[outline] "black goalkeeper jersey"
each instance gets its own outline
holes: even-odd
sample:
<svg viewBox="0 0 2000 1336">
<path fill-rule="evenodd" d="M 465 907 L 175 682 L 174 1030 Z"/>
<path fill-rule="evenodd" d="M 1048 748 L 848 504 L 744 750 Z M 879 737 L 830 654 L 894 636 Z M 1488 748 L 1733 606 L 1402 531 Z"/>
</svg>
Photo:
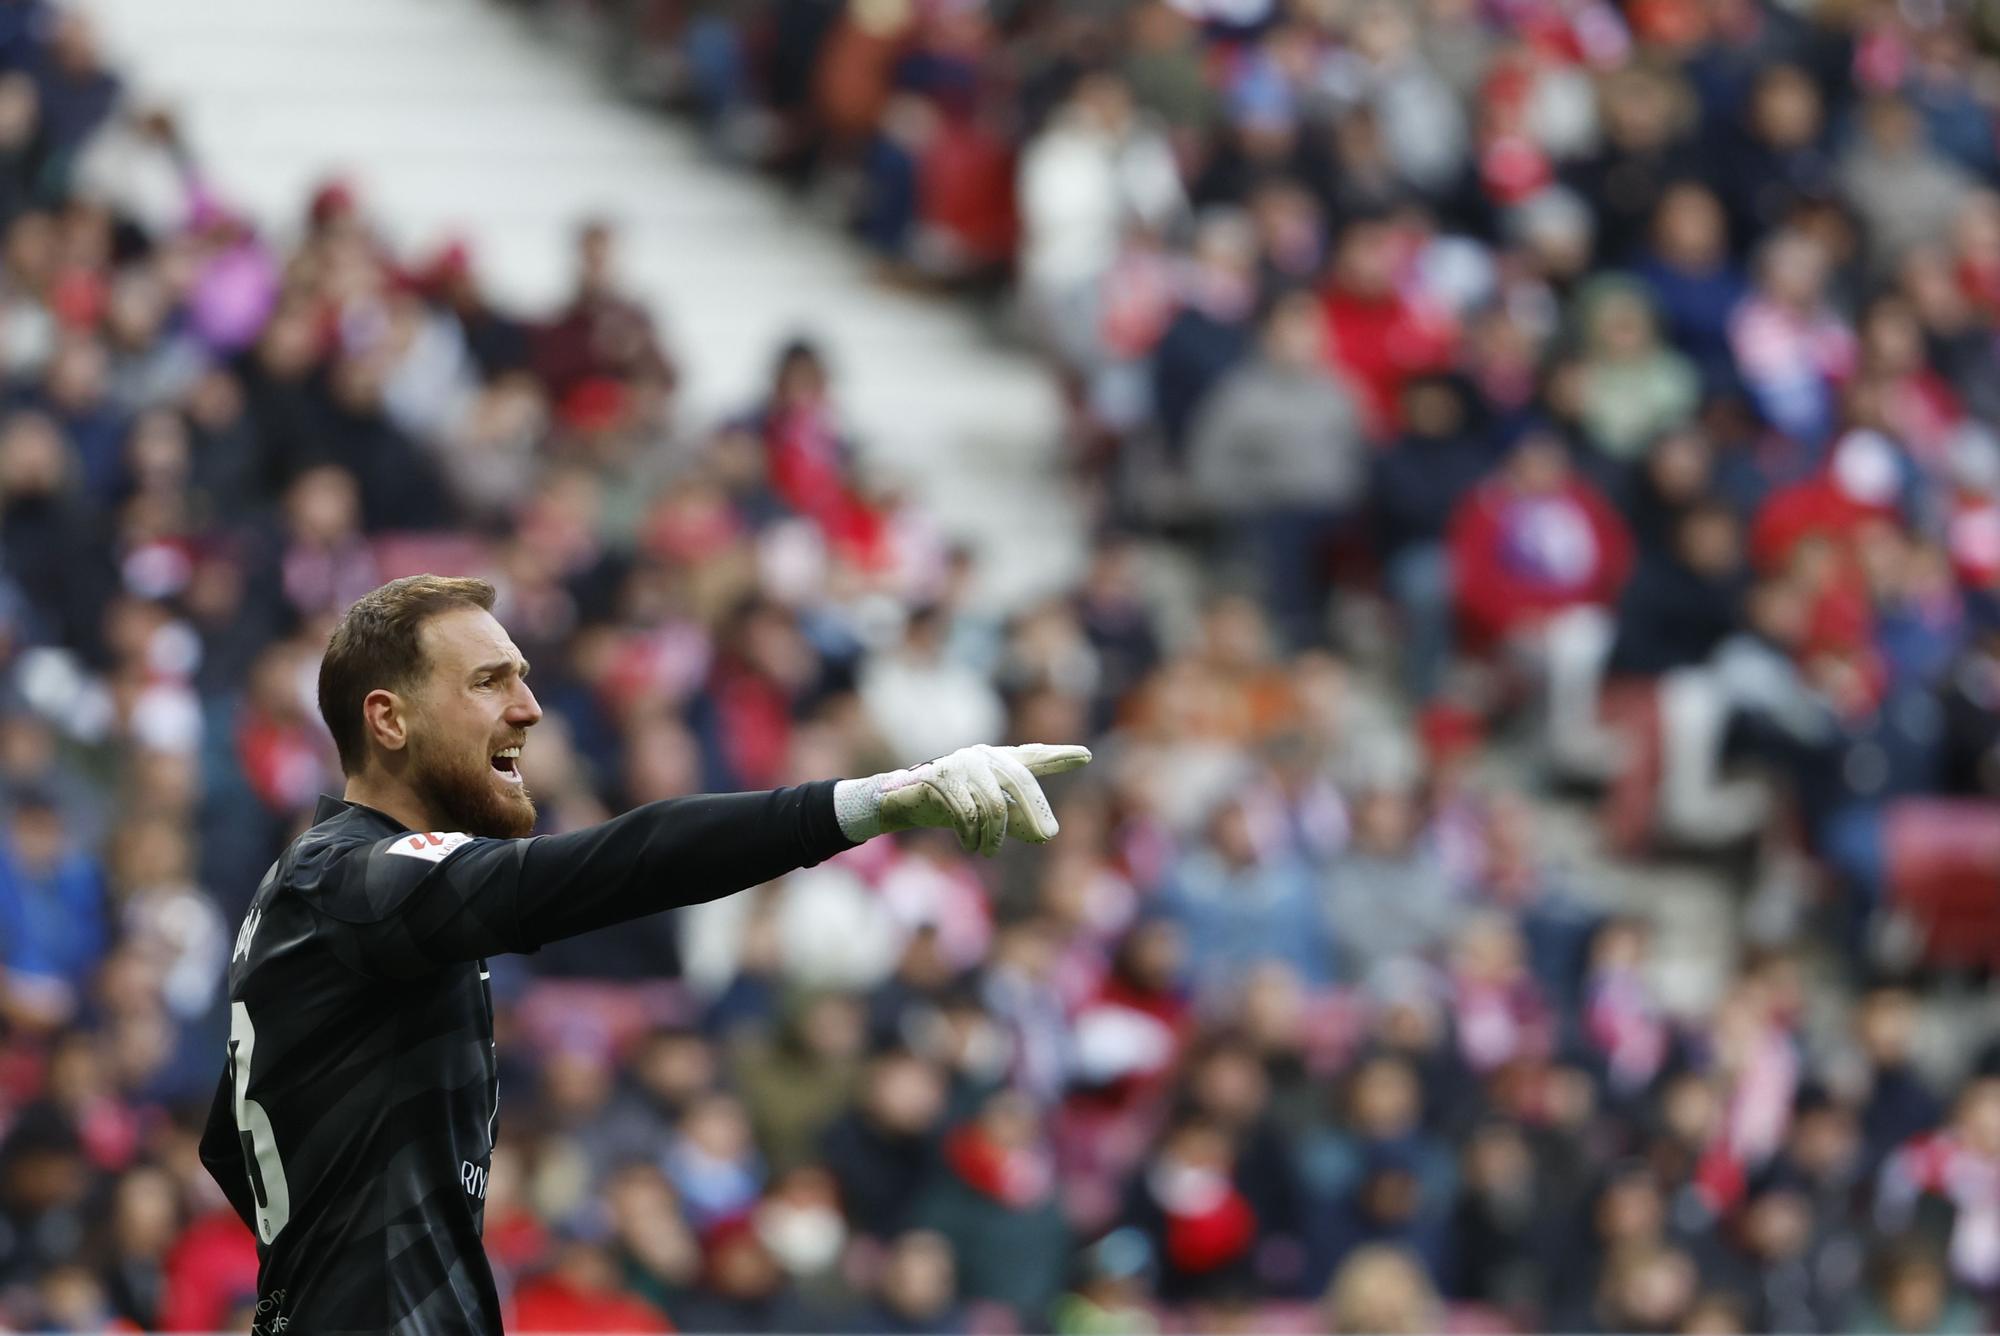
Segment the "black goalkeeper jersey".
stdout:
<svg viewBox="0 0 2000 1336">
<path fill-rule="evenodd" d="M 263 879 L 236 937 L 227 980 L 232 1014 L 227 1060 L 200 1148 L 204 1164 L 258 1238 L 261 1263 L 255 1336 L 331 1333 L 500 1333 L 499 1302 L 480 1239 L 487 1171 L 499 1121 L 487 955 L 519 951 L 664 909 L 714 899 L 850 848 L 835 819 L 831 781 L 769 792 L 695 797 L 650 804 L 583 831 L 513 841 L 409 830 L 376 809 L 322 798 L 315 825 L 291 844 Z"/>
</svg>

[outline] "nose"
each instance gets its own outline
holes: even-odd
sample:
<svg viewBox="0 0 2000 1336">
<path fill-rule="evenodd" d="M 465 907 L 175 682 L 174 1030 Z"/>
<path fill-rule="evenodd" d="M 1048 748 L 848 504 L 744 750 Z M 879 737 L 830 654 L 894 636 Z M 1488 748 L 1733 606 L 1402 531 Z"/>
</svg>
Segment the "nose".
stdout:
<svg viewBox="0 0 2000 1336">
<path fill-rule="evenodd" d="M 509 704 L 505 717 L 509 724 L 522 728 L 530 727 L 539 722 L 543 712 L 531 689 L 517 678 L 515 692 Z"/>
</svg>

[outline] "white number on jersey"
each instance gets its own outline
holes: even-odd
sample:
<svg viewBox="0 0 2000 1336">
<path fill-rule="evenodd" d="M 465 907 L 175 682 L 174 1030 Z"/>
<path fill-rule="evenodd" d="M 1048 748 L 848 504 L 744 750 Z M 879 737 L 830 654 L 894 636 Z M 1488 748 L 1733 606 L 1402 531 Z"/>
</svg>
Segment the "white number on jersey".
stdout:
<svg viewBox="0 0 2000 1336">
<path fill-rule="evenodd" d="M 260 1241 L 271 1244 L 288 1221 L 290 1211 L 289 1190 L 271 1122 L 261 1104 L 247 1097 L 257 1036 L 245 1003 L 237 1001 L 232 1002 L 229 1058 L 234 1094 L 234 1115 L 257 1208 L 256 1225 Z"/>
</svg>

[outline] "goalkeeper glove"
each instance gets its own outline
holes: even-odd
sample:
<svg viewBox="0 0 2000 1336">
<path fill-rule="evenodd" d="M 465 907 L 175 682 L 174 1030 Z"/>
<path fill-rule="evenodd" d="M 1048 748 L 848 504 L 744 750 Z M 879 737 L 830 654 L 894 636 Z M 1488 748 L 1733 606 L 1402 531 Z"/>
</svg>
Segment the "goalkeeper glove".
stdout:
<svg viewBox="0 0 2000 1336">
<path fill-rule="evenodd" d="M 996 746 L 982 744 L 964 748 L 918 766 L 859 779 L 839 781 L 835 790 L 836 812 L 843 832 L 857 843 L 880 834 L 925 827 L 954 829 L 964 850 L 992 857 L 1008 833 L 1032 843 L 1045 843 L 1058 833 L 1058 823 L 1037 779 L 1088 764 L 1092 754 L 1083 746 L 1036 744 Z"/>
</svg>

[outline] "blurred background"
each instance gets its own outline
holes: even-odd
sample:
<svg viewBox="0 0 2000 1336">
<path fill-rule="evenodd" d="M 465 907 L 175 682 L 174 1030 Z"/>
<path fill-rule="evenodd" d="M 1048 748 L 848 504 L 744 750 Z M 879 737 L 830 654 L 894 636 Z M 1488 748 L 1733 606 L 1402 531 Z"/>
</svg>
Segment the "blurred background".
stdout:
<svg viewBox="0 0 2000 1336">
<path fill-rule="evenodd" d="M 977 864 L 945 836 L 890 839 L 726 901 L 493 963 L 505 1105 L 486 1207 L 487 1243 L 517 1332 L 1981 1332 L 2000 1314 L 2000 299 L 2000 10 L 1963 0 L 0 0 L 0 1331 L 243 1331 L 256 1321 L 254 1244 L 199 1168 L 193 1148 L 224 1050 L 227 943 L 265 867 L 340 779 L 311 694 L 327 627 L 360 592 L 420 569 L 490 577 L 547 712 L 522 763 L 552 831 L 671 795 L 870 773 L 976 741 L 1088 741 L 1098 763 L 1052 787 L 1063 836 Z"/>
</svg>

